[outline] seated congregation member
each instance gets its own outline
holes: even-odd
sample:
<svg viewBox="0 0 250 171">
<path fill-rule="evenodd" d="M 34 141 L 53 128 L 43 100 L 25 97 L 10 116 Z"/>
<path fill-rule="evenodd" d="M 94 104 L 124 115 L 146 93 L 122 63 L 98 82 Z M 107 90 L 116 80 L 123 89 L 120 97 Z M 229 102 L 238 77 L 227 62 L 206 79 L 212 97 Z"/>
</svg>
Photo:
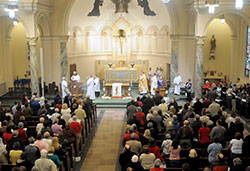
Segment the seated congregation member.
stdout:
<svg viewBox="0 0 250 171">
<path fill-rule="evenodd" d="M 46 142 L 46 140 L 45 142 L 42 138 L 42 136 L 43 135 L 39 134 L 37 135 L 37 139 L 34 143 L 35 146 L 39 148 L 40 151 L 44 149 L 45 150 L 47 151 L 48 150 L 48 146 Z"/>
<path fill-rule="evenodd" d="M 179 167 L 180 163 L 180 156 L 181 148 L 179 144 L 179 141 L 176 139 L 175 138 L 169 148 L 170 153 L 169 162 L 169 167 Z"/>
<path fill-rule="evenodd" d="M 202 121 L 200 121 L 200 117 L 197 113 L 195 116 L 195 120 L 191 123 L 192 130 L 193 128 L 194 136 L 197 140 L 198 138 L 198 132 L 199 130 L 202 126 Z"/>
<path fill-rule="evenodd" d="M 217 154 L 216 159 L 211 165 L 212 171 L 228 171 L 228 164 L 224 159 L 224 155 L 222 153 L 218 153 L 220 154 Z"/>
<path fill-rule="evenodd" d="M 86 116 L 87 117 L 85 110 L 84 110 L 82 105 L 80 105 L 79 104 L 78 109 L 75 110 L 74 113 L 78 120 L 81 120 L 82 125 L 85 121 Z"/>
<path fill-rule="evenodd" d="M 44 135 L 45 132 L 49 132 L 51 136 L 52 134 L 53 136 L 53 132 L 51 128 L 51 124 L 49 120 L 46 120 L 43 125 L 44 125 L 44 128 L 42 128 L 41 133 L 41 135 Z"/>
<path fill-rule="evenodd" d="M 41 149 L 41 158 L 36 160 L 35 162 L 35 166 L 34 167 L 38 169 L 40 171 L 57 171 L 57 169 L 56 165 L 52 160 L 47 158 L 48 151 L 47 153 L 47 151 L 43 149 L 42 151 Z"/>
<path fill-rule="evenodd" d="M 160 117 L 159 111 L 155 110 L 153 110 L 153 115 L 151 119 L 152 120 L 153 120 L 157 125 L 158 132 L 161 132 L 161 126 L 163 125 L 163 121 L 161 115 Z"/>
<path fill-rule="evenodd" d="M 143 104 L 140 97 L 138 95 L 136 103 L 140 106 L 138 107 L 142 107 L 143 105 Z"/>
<path fill-rule="evenodd" d="M 13 149 L 13 146 L 15 142 L 19 142 L 21 150 L 24 150 L 24 145 L 22 141 L 21 141 L 19 137 L 18 139 L 18 132 L 19 131 L 15 130 L 14 129 L 12 138 L 9 139 L 7 143 L 7 148 L 6 148 L 8 152 Z"/>
<path fill-rule="evenodd" d="M 148 145 L 150 138 L 152 138 L 151 133 L 149 129 L 146 129 L 144 132 L 144 133 L 141 139 L 142 146 L 147 145 Z"/>
<path fill-rule="evenodd" d="M 144 97 L 146 97 L 143 102 L 143 109 L 142 107 L 144 114 L 150 113 L 149 112 L 149 110 L 154 106 L 154 102 L 152 98 L 151 99 L 150 94 L 148 94 Z"/>
<path fill-rule="evenodd" d="M 16 165 L 17 164 L 17 160 L 20 159 L 23 152 L 21 148 L 21 146 L 19 142 L 14 142 L 13 147 L 14 148 L 10 150 L 9 154 L 10 160 L 12 165 Z"/>
<path fill-rule="evenodd" d="M 133 152 L 137 154 L 138 156 L 142 151 L 142 146 L 140 141 L 136 140 L 136 133 L 132 133 L 131 135 L 131 139 L 125 143 L 131 146 L 130 147 L 131 152 Z"/>
<path fill-rule="evenodd" d="M 188 147 L 190 148 L 192 144 L 193 136 L 193 131 L 192 129 L 189 125 L 189 121 L 187 120 L 184 121 L 184 126 L 181 127 L 178 132 L 178 136 L 180 140 L 180 145 L 188 148 Z"/>
<path fill-rule="evenodd" d="M 249 154 L 250 148 L 250 135 L 247 135 L 244 139 L 244 144 L 243 142 L 242 148 L 243 156 L 250 157 L 250 152 Z"/>
<path fill-rule="evenodd" d="M 144 170 L 139 161 L 139 159 L 137 155 L 134 155 L 131 160 L 132 162 L 128 164 L 124 167 L 123 171 L 127 171 L 128 168 L 132 168 L 133 170 L 134 171 L 144 171 Z"/>
<path fill-rule="evenodd" d="M 157 90 L 155 95 L 153 97 L 154 102 L 156 106 L 160 105 L 161 103 L 161 101 L 163 98 L 159 91 Z"/>
<path fill-rule="evenodd" d="M 132 117 L 133 118 L 129 120 L 128 119 L 127 124 L 131 125 L 134 124 L 136 124 L 138 128 L 139 127 L 141 126 L 141 122 L 136 118 L 136 114 L 134 113 Z"/>
<path fill-rule="evenodd" d="M 143 148 L 142 153 L 139 158 L 141 162 L 141 164 L 145 171 L 148 171 L 154 167 L 154 160 L 156 159 L 156 155 L 155 157 L 154 153 L 150 153 L 149 148 L 149 146 L 148 145 L 144 145 Z"/>
<path fill-rule="evenodd" d="M 164 118 L 164 115 L 167 113 L 168 109 L 167 103 L 166 105 L 164 98 L 163 100 L 162 98 L 161 103 L 159 106 L 162 112 L 163 116 Z"/>
<path fill-rule="evenodd" d="M 54 137 L 52 138 L 52 142 L 50 146 L 51 147 L 55 148 L 54 149 L 54 154 L 58 156 L 59 158 L 60 160 L 61 158 L 61 156 L 65 155 L 63 154 L 63 150 L 65 150 L 61 144 L 59 144 L 59 138 L 58 137 Z"/>
<path fill-rule="evenodd" d="M 216 158 L 219 153 L 221 153 L 222 149 L 222 146 L 219 142 L 217 138 L 215 138 L 214 140 L 213 138 L 213 143 L 210 144 L 207 149 L 208 155 L 208 159 L 209 163 L 214 163 L 212 162 L 216 161 Z"/>
<path fill-rule="evenodd" d="M 26 118 L 30 118 L 32 116 L 32 112 L 31 108 L 30 108 L 28 103 L 25 103 L 23 111 L 24 115 Z"/>
<path fill-rule="evenodd" d="M 45 141 L 46 142 L 48 147 L 49 147 L 52 142 L 50 133 L 49 132 L 45 132 L 43 135 L 43 141 Z"/>
<path fill-rule="evenodd" d="M 165 162 L 162 156 L 161 156 L 159 147 L 156 145 L 155 139 L 151 138 L 149 141 L 149 152 L 154 153 L 155 157 L 160 159 L 163 164 L 165 164 Z"/>
<path fill-rule="evenodd" d="M 73 129 L 70 128 L 70 124 L 69 124 L 67 125 L 66 126 L 64 130 L 63 128 L 63 133 L 62 134 L 63 138 L 67 140 L 67 145 L 68 147 L 71 143 L 75 143 L 76 139 L 76 135 Z"/>
<path fill-rule="evenodd" d="M 13 120 L 16 125 L 19 121 L 21 116 L 25 115 L 24 114 L 21 109 L 21 105 L 19 105 L 16 107 L 16 111 L 14 115 L 14 119 L 13 117 L 14 120 Z"/>
<path fill-rule="evenodd" d="M 3 133 L 3 138 L 4 144 L 8 145 L 7 144 L 8 140 L 11 139 L 11 138 L 13 135 L 11 131 L 11 127 L 9 125 L 6 129 L 6 132 Z"/>
<path fill-rule="evenodd" d="M 55 110 L 55 113 L 52 114 L 51 117 L 49 117 L 53 124 L 55 122 L 55 118 L 56 119 L 60 116 L 62 115 L 59 113 L 59 109 L 57 107 Z"/>
<path fill-rule="evenodd" d="M 127 121 L 131 120 L 133 116 L 133 113 L 134 115 L 137 111 L 137 107 L 135 105 L 131 104 L 131 105 L 127 107 Z"/>
<path fill-rule="evenodd" d="M 41 134 L 41 132 L 44 127 L 44 125 L 43 125 L 45 120 L 42 116 L 39 120 L 40 122 L 41 123 L 37 124 L 36 129 L 37 134 Z"/>
<path fill-rule="evenodd" d="M 154 163 L 154 167 L 149 171 L 164 171 L 164 169 L 160 167 L 161 165 L 161 160 L 160 159 L 156 159 Z"/>
<path fill-rule="evenodd" d="M 0 138 L 0 164 L 3 163 L 8 163 L 7 156 L 7 152 L 6 147 L 3 142 L 2 138 Z"/>
<path fill-rule="evenodd" d="M 47 158 L 52 160 L 56 165 L 58 170 L 59 169 L 61 168 L 61 163 L 59 157 L 55 154 L 54 153 L 54 147 L 50 146 L 48 151 Z"/>
<path fill-rule="evenodd" d="M 18 138 L 24 143 L 22 144 L 26 144 L 28 139 L 28 136 L 26 132 L 23 128 L 24 126 L 23 122 L 19 122 L 18 125 L 18 131 L 17 129 L 18 133 Z"/>
<path fill-rule="evenodd" d="M 131 134 L 135 132 L 134 128 L 131 126 L 128 128 L 128 132 L 124 134 L 122 141 L 122 145 L 125 146 L 126 142 L 130 140 L 131 138 Z M 140 140 L 138 135 L 136 135 L 136 139 L 139 141 Z"/>
<path fill-rule="evenodd" d="M 190 164 L 189 163 L 185 163 L 183 164 L 182 165 L 182 171 L 192 171 L 190 168 Z"/>
<path fill-rule="evenodd" d="M 235 139 L 232 139 L 229 144 L 228 149 L 232 150 L 231 151 L 231 158 L 233 159 L 237 157 L 241 157 L 242 153 L 243 139 L 242 141 L 241 135 L 238 131 L 235 135 Z"/>
<path fill-rule="evenodd" d="M 62 132 L 62 128 L 59 124 L 58 126 L 59 119 L 55 119 L 54 123 L 51 127 L 52 131 L 53 131 L 53 135 L 55 136 L 59 136 Z"/>
<path fill-rule="evenodd" d="M 203 104 L 201 103 L 199 98 L 197 96 L 195 99 L 194 107 L 193 105 L 194 111 L 195 113 L 200 115 L 203 108 Z"/>
<path fill-rule="evenodd" d="M 206 123 L 202 123 L 202 127 L 200 128 L 198 132 L 199 138 L 201 145 L 202 148 L 207 148 L 208 145 L 210 141 L 209 139 L 210 129 L 208 128 Z"/>
<path fill-rule="evenodd" d="M 240 158 L 237 158 L 233 159 L 233 165 L 234 166 L 230 167 L 230 171 L 241 171 L 242 170 L 243 171 L 244 169 L 243 165 L 242 164 L 242 160 Z"/>
<path fill-rule="evenodd" d="M 120 154 L 119 158 L 119 162 L 121 166 L 122 169 L 124 169 L 127 164 L 131 163 L 131 160 L 134 155 L 135 155 L 137 154 L 133 152 L 132 153 L 130 149 L 130 145 L 126 144 L 124 148 L 124 152 Z"/>
<path fill-rule="evenodd" d="M 32 137 L 30 137 L 29 140 L 29 145 L 25 147 L 25 151 L 24 151 L 23 155 L 26 161 L 25 167 L 26 165 L 27 170 L 29 170 L 34 166 L 35 162 L 39 157 L 40 159 L 40 153 L 39 148 L 34 145 L 35 139 Z"/>
<path fill-rule="evenodd" d="M 190 169 L 192 171 L 198 171 L 199 169 L 200 162 L 199 157 L 195 149 L 191 149 L 188 156 L 187 157 L 187 162 L 189 163 Z"/>
<path fill-rule="evenodd" d="M 161 147 L 162 151 L 162 154 L 168 156 L 169 156 L 170 152 L 169 150 L 169 146 L 172 144 L 171 136 L 168 132 L 165 136 L 166 138 L 162 143 Z"/>
<path fill-rule="evenodd" d="M 221 120 L 217 120 L 216 122 L 216 126 L 212 129 L 209 135 L 210 135 L 210 139 L 212 140 L 216 139 L 223 145 L 221 146 L 225 146 L 225 139 L 226 141 L 225 137 L 226 133 L 226 129 L 222 126 L 221 127 L 222 122 Z"/>
<path fill-rule="evenodd" d="M 207 109 L 203 108 L 205 109 L 202 109 L 200 120 L 203 122 L 201 123 L 207 123 L 210 118 L 209 117 L 208 115 L 207 117 Z"/>
<path fill-rule="evenodd" d="M 142 109 L 143 108 L 139 107 L 137 109 L 136 115 L 136 119 L 140 121 L 140 125 L 143 126 L 145 121 L 145 115 L 142 111 Z"/>
</svg>

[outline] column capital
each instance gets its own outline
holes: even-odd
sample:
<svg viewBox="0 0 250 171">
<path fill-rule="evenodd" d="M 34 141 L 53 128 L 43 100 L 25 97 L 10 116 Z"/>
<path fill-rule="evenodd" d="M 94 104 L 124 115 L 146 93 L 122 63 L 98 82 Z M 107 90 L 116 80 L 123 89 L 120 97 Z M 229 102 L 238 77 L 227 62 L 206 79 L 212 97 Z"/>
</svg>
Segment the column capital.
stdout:
<svg viewBox="0 0 250 171">
<path fill-rule="evenodd" d="M 196 36 L 195 39 L 197 40 L 196 44 L 203 45 L 204 45 L 206 37 L 207 36 Z"/>
<path fill-rule="evenodd" d="M 38 39 L 38 37 L 27 37 L 28 44 L 31 46 L 34 45 L 32 46 L 36 45 L 36 43 Z"/>
<path fill-rule="evenodd" d="M 11 37 L 10 36 L 6 36 L 5 40 L 7 41 L 11 41 Z"/>
<path fill-rule="evenodd" d="M 69 38 L 69 36 L 67 35 L 63 36 L 58 37 L 60 38 L 60 42 L 67 42 Z"/>
<path fill-rule="evenodd" d="M 180 37 L 178 36 L 180 35 L 174 34 L 170 34 L 170 37 L 171 41 L 178 41 Z"/>
</svg>

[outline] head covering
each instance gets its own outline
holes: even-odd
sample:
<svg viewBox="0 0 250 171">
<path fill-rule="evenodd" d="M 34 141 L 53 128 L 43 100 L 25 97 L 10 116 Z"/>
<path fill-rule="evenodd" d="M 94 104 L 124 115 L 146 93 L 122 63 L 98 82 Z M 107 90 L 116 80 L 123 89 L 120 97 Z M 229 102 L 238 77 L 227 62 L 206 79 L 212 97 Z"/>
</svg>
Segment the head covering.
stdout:
<svg viewBox="0 0 250 171">
<path fill-rule="evenodd" d="M 160 167 L 161 163 L 161 160 L 158 158 L 157 158 L 154 163 L 155 168 L 156 167 Z"/>
<path fill-rule="evenodd" d="M 131 160 L 133 163 L 137 163 L 139 160 L 138 161 L 138 156 L 136 155 L 134 155 Z"/>
<path fill-rule="evenodd" d="M 151 133 L 149 129 L 146 129 L 143 136 L 147 138 L 148 140 L 151 136 Z"/>
</svg>

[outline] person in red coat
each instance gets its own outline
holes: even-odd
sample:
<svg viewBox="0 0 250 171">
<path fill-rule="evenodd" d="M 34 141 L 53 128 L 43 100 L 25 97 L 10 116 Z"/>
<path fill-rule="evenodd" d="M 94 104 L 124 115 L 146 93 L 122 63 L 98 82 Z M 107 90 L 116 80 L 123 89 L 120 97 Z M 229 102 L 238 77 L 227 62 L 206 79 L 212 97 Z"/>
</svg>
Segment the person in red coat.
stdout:
<svg viewBox="0 0 250 171">
<path fill-rule="evenodd" d="M 151 138 L 149 141 L 149 150 L 152 154 L 153 152 L 157 159 L 158 157 L 164 165 L 165 164 L 165 160 L 163 158 L 160 153 L 160 149 L 157 145 L 156 147 L 155 139 Z"/>
<path fill-rule="evenodd" d="M 143 126 L 145 121 L 145 115 L 142 111 L 142 108 L 140 107 L 137 108 L 136 119 L 140 121 L 141 126 Z"/>
<path fill-rule="evenodd" d="M 26 144 L 27 140 L 28 140 L 28 136 L 26 132 L 23 128 L 24 127 L 24 123 L 23 122 L 19 122 L 18 124 L 18 128 L 20 128 L 16 131 L 18 131 L 18 138 L 24 143 L 22 144 Z"/>
<path fill-rule="evenodd" d="M 131 140 L 131 134 L 135 132 L 132 126 L 130 128 L 129 126 L 128 132 L 124 134 L 122 141 L 122 145 L 125 146 L 126 142 L 130 140 Z M 136 133 L 136 140 L 140 141 L 139 137 Z"/>
</svg>

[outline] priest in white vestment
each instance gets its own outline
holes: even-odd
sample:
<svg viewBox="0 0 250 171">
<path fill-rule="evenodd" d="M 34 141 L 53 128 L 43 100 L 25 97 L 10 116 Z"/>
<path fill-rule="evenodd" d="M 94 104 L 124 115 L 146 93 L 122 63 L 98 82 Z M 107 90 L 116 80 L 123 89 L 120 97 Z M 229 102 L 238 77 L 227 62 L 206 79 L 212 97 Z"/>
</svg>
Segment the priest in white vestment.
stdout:
<svg viewBox="0 0 250 171">
<path fill-rule="evenodd" d="M 86 96 L 89 96 L 91 100 L 94 100 L 95 98 L 95 93 L 94 80 L 93 75 L 92 77 L 91 75 L 87 81 L 87 91 Z"/>
<path fill-rule="evenodd" d="M 182 80 L 182 79 L 179 73 L 178 73 L 174 79 L 173 84 L 174 82 L 175 87 L 174 94 L 179 95 L 180 95 L 180 91 Z"/>
<path fill-rule="evenodd" d="M 157 81 L 158 83 L 156 73 L 154 73 L 154 74 L 151 81 L 151 95 L 155 95 L 155 91 L 158 87 Z"/>
<path fill-rule="evenodd" d="M 97 73 L 94 77 L 94 82 L 95 96 L 98 97 L 99 97 L 100 93 L 100 80 L 98 76 L 97 77 Z"/>
<path fill-rule="evenodd" d="M 76 73 L 78 72 L 74 71 L 72 77 L 71 75 L 71 80 L 74 82 L 80 82 L 80 76 Z"/>
<path fill-rule="evenodd" d="M 68 88 L 68 84 L 67 81 L 65 77 L 62 77 L 61 87 L 62 91 L 62 98 L 64 99 L 67 94 L 68 89 L 67 91 Z"/>
</svg>

